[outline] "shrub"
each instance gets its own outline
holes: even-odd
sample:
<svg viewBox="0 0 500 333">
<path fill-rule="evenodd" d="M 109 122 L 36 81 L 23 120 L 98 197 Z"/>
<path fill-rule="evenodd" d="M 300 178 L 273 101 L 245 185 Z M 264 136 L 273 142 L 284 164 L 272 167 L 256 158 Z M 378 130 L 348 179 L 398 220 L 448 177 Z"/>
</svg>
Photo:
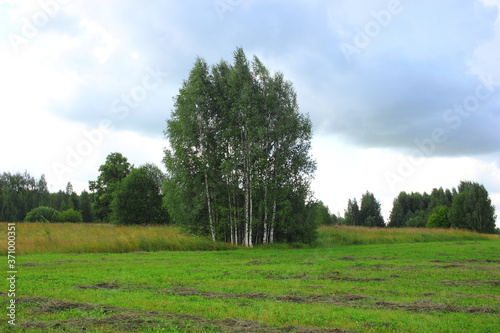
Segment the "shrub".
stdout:
<svg viewBox="0 0 500 333">
<path fill-rule="evenodd" d="M 432 228 L 449 228 L 450 224 L 448 216 L 448 208 L 445 206 L 439 206 L 435 208 L 434 213 L 430 215 L 429 219 L 427 221 L 427 227 Z"/>
<path fill-rule="evenodd" d="M 81 212 L 73 209 L 69 209 L 60 213 L 59 217 L 59 221 L 64 222 L 71 222 L 76 223 L 83 222 L 83 217 Z"/>
<path fill-rule="evenodd" d="M 28 212 L 25 218 L 26 223 L 27 222 L 55 222 L 59 221 L 59 217 L 60 213 L 56 210 L 50 207 L 45 206 L 41 206 L 36 208 L 35 208 Z"/>
</svg>

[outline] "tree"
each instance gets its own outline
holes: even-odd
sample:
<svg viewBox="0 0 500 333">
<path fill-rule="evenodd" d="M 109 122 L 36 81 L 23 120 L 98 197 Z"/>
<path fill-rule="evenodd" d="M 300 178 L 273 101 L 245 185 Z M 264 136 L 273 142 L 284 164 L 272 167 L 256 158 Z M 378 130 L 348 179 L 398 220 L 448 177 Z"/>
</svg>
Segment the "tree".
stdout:
<svg viewBox="0 0 500 333">
<path fill-rule="evenodd" d="M 28 212 L 24 220 L 24 221 L 29 222 L 55 222 L 59 221 L 59 212 L 53 208 L 44 206 L 40 206 L 40 207 L 35 208 Z"/>
<path fill-rule="evenodd" d="M 131 171 L 120 183 L 115 192 L 111 206 L 112 210 L 112 222 L 119 224 L 141 224 L 143 225 L 168 223 L 168 215 L 163 205 L 162 187 L 164 179 L 163 172 L 152 164 L 147 164 Z"/>
<path fill-rule="evenodd" d="M 90 195 L 86 190 L 82 191 L 79 197 L 79 206 L 81 210 L 83 222 L 93 222 L 94 220 L 94 215 L 91 202 Z"/>
<path fill-rule="evenodd" d="M 474 182 L 466 181 L 462 181 L 458 188 L 458 194 L 454 196 L 449 216 L 451 227 L 456 228 L 473 230 L 478 232 L 487 233 L 495 233 L 495 222 L 496 218 L 495 214 L 495 210 L 488 193 L 484 186 Z"/>
<path fill-rule="evenodd" d="M 361 201 L 360 216 L 360 221 L 361 225 L 371 227 L 385 227 L 384 220 L 381 213 L 381 206 L 378 200 L 374 196 L 374 194 L 367 191 L 366 193 L 362 195 Z"/>
<path fill-rule="evenodd" d="M 59 221 L 64 222 L 69 222 L 76 223 L 83 222 L 83 218 L 82 213 L 71 208 L 70 209 L 60 212 L 59 217 Z"/>
<path fill-rule="evenodd" d="M 75 207 L 74 203 L 72 199 L 72 195 L 77 194 L 74 192 L 73 185 L 69 181 L 66 186 L 66 188 L 64 192 L 62 192 L 62 201 L 60 205 L 57 209 L 61 211 L 63 211 L 71 209 L 78 209 L 78 207 Z"/>
<path fill-rule="evenodd" d="M 434 212 L 428 218 L 426 226 L 429 228 L 449 228 L 450 226 L 450 222 L 448 217 L 449 213 L 449 210 L 447 206 L 438 206 L 434 208 Z"/>
<path fill-rule="evenodd" d="M 284 79 L 282 74 L 271 75 L 256 56 L 250 64 L 242 49 L 237 49 L 234 55 L 234 65 L 222 61 L 211 68 L 199 57 L 175 100 L 174 109 L 165 132 L 171 148 L 166 150 L 164 162 L 169 173 L 165 189 L 167 207 L 174 221 L 190 231 L 237 244 L 251 246 L 255 243 L 268 243 L 290 239 L 295 226 L 301 225 L 309 207 L 306 202 L 310 196 L 310 181 L 316 165 L 309 154 L 312 126 L 308 117 L 300 114 L 292 84 Z"/>
<path fill-rule="evenodd" d="M 349 199 L 347 208 L 345 212 L 345 224 L 348 225 L 352 225 L 357 226 L 361 225 L 361 219 L 359 207 L 356 198 L 352 199 L 354 200 Z"/>
<path fill-rule="evenodd" d="M 393 202 L 393 208 L 390 213 L 388 227 L 404 227 L 406 223 L 406 216 L 405 212 L 401 203 L 397 198 Z"/>
<path fill-rule="evenodd" d="M 311 204 L 314 211 L 314 220 L 316 225 L 331 225 L 335 224 L 332 216 L 329 211 L 328 207 L 321 201 L 317 201 L 319 202 L 311 203 Z"/>
<path fill-rule="evenodd" d="M 113 199 L 113 194 L 121 180 L 125 178 L 130 172 L 132 167 L 126 157 L 119 153 L 112 153 L 107 156 L 105 163 L 99 167 L 100 173 L 96 181 L 89 181 L 89 189 L 91 192 L 91 197 L 94 204 L 95 215 L 98 220 L 105 222 L 110 222 L 111 207 L 110 206 Z"/>
<path fill-rule="evenodd" d="M 34 177 L 30 176 L 26 170 L 24 173 L 13 173 L 5 172 L 0 175 L 0 221 L 22 221 L 26 215 L 28 211 L 43 204 L 44 203 L 46 186 L 46 182 L 44 183 L 44 176 L 37 182 Z"/>
</svg>

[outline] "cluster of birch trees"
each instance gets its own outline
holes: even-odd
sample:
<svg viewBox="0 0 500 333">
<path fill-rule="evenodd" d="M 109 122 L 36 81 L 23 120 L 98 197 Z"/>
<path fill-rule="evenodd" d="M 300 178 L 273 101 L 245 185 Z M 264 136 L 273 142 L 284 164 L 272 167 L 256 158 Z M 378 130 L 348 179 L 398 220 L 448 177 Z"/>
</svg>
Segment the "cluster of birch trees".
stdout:
<svg viewBox="0 0 500 333">
<path fill-rule="evenodd" d="M 249 246 L 260 243 L 287 242 L 309 242 L 315 239 L 316 226 L 310 215 L 312 210 L 308 203 L 310 198 L 310 182 L 316 166 L 310 154 L 312 126 L 308 116 L 300 113 L 292 84 L 280 73 L 271 74 L 256 56 L 250 63 L 242 49 L 237 49 L 234 54 L 234 64 L 223 61 L 210 67 L 203 59 L 198 58 L 175 99 L 174 108 L 164 134 L 169 141 L 164 160 L 168 175 L 165 190 L 165 201 L 172 219 L 178 224 L 195 233 L 209 236 L 213 239 Z"/>
</svg>

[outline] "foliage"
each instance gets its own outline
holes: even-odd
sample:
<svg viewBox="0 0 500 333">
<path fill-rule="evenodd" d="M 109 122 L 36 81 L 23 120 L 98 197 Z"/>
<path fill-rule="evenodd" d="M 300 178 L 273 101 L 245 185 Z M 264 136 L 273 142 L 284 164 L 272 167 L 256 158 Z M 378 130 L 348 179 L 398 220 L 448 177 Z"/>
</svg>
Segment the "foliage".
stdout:
<svg viewBox="0 0 500 333">
<path fill-rule="evenodd" d="M 112 153 L 107 156 L 105 163 L 99 167 L 100 173 L 96 181 L 89 181 L 89 188 L 94 206 L 95 217 L 99 220 L 105 222 L 110 222 L 111 218 L 111 203 L 113 199 L 113 195 L 120 181 L 128 175 L 132 168 L 126 157 L 119 153 Z"/>
<path fill-rule="evenodd" d="M 413 212 L 411 212 L 407 214 L 407 220 L 405 225 L 406 227 L 415 228 L 421 228 L 426 227 L 427 222 L 428 218 L 428 213 L 426 210 L 420 209 Z"/>
<path fill-rule="evenodd" d="M 204 60 L 198 59 L 175 99 L 175 105 L 165 132 L 171 148 L 166 150 L 164 161 L 168 171 L 168 177 L 165 189 L 165 202 L 174 221 L 191 232 L 234 243 L 251 246 L 255 243 L 270 243 L 299 237 L 310 233 L 291 233 L 311 228 L 315 223 L 307 223 L 308 209 L 306 203 L 310 195 L 309 184 L 316 166 L 309 154 L 312 126 L 308 117 L 300 113 L 292 84 L 284 79 L 280 72 L 272 76 L 257 57 L 248 62 L 242 49 L 237 49 L 234 55 L 234 64 L 230 65 L 224 61 L 209 68 Z"/>
<path fill-rule="evenodd" d="M 458 188 L 458 194 L 454 197 L 449 216 L 451 227 L 472 230 L 484 233 L 495 233 L 495 209 L 484 186 L 474 182 L 462 181 Z"/>
<path fill-rule="evenodd" d="M 430 215 L 426 226 L 430 228 L 449 228 L 450 226 L 450 221 L 448 217 L 449 211 L 448 207 L 446 206 L 436 206 L 438 207 L 434 208 L 434 212 Z"/>
<path fill-rule="evenodd" d="M 335 215 L 331 215 L 328 208 L 322 201 L 318 201 L 318 202 L 311 203 L 311 207 L 314 211 L 313 213 L 314 223 L 319 226 L 320 225 L 334 225 L 336 221 L 336 217 Z"/>
<path fill-rule="evenodd" d="M 120 182 L 115 191 L 113 200 L 111 205 L 113 222 L 117 224 L 159 224 L 168 223 L 168 214 L 163 205 L 162 184 L 165 178 L 161 170 L 152 164 L 147 164 L 139 168 L 134 169 Z"/>
<path fill-rule="evenodd" d="M 466 181 L 462 181 L 458 187 L 458 191 L 454 188 L 451 190 L 441 188 L 433 190 L 430 195 L 424 192 L 423 194 L 401 192 L 393 203 L 393 208 L 390 215 L 389 227 L 435 227 L 444 228 L 448 227 L 472 230 L 480 232 L 495 233 L 495 210 L 488 193 L 484 186 L 474 182 Z"/>
<path fill-rule="evenodd" d="M 82 215 L 83 222 L 93 222 L 94 220 L 94 214 L 91 202 L 90 194 L 86 191 L 84 189 L 80 195 L 80 207 Z"/>
<path fill-rule="evenodd" d="M 88 193 L 84 191 L 81 197 L 74 191 L 71 182 L 68 182 L 65 191 L 61 190 L 54 193 L 49 192 L 45 175 L 43 175 L 37 180 L 27 172 L 14 174 L 3 172 L 0 176 L 0 221 L 4 221 L 15 222 L 24 220 L 28 212 L 38 207 L 43 206 L 49 207 L 57 211 L 63 211 L 71 208 L 77 211 L 82 211 L 86 222 L 93 222 L 93 210 L 88 199 Z"/>
<path fill-rule="evenodd" d="M 356 198 L 352 199 L 354 200 L 349 199 L 347 208 L 345 212 L 345 223 L 346 225 L 357 226 L 361 225 L 361 219 L 359 207 Z"/>
<path fill-rule="evenodd" d="M 60 217 L 60 215 L 58 211 L 52 208 L 45 206 L 41 206 L 36 208 L 35 208 L 28 212 L 24 220 L 24 221 L 29 222 L 55 222 L 59 221 Z"/>
<path fill-rule="evenodd" d="M 22 221 L 29 211 L 39 206 L 48 206 L 49 202 L 49 193 L 47 187 L 47 183 L 43 174 L 38 181 L 26 172 L 13 174 L 4 171 L 0 176 L 0 221 Z"/>
<path fill-rule="evenodd" d="M 384 227 L 385 225 L 384 220 L 381 213 L 381 206 L 379 201 L 375 198 L 374 194 L 367 191 L 367 192 L 362 195 L 361 202 L 361 206 L 359 214 L 360 214 L 361 225 L 369 227 Z"/>
<path fill-rule="evenodd" d="M 77 211 L 72 208 L 70 208 L 70 209 L 60 212 L 58 220 L 62 222 L 67 222 L 78 223 L 83 222 L 83 217 L 81 212 Z"/>
</svg>

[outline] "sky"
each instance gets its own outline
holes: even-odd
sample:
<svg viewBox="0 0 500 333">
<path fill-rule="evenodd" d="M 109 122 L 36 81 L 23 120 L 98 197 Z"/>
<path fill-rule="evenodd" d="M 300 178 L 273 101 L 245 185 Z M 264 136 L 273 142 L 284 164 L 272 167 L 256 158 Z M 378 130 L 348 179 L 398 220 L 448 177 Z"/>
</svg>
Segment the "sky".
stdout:
<svg viewBox="0 0 500 333">
<path fill-rule="evenodd" d="M 166 0 L 160 1 L 104 0 L 0 0 L 0 172 L 28 172 L 37 179 L 44 173 L 51 191 L 63 189 L 70 180 L 77 192 L 88 188 L 88 181 L 97 179 L 99 167 L 111 152 L 121 152 L 135 167 L 149 162 L 163 168 L 163 151 L 168 145 L 163 133 L 173 108 L 173 101 L 198 56 L 213 65 L 223 59 L 231 62 L 236 47 L 242 47 L 249 58 L 257 56 L 271 72 L 281 72 L 294 85 L 301 111 L 308 114 L 313 124 L 312 154 L 318 165 L 312 187 L 315 198 L 324 202 L 332 213 L 343 215 L 348 201 L 370 191 L 381 202 L 383 216 L 388 219 L 394 198 L 402 191 L 430 193 L 433 188 L 454 188 L 464 179 L 485 185 L 499 216 L 500 205 L 500 0 L 367 0 L 363 1 L 279 0 Z"/>
</svg>

